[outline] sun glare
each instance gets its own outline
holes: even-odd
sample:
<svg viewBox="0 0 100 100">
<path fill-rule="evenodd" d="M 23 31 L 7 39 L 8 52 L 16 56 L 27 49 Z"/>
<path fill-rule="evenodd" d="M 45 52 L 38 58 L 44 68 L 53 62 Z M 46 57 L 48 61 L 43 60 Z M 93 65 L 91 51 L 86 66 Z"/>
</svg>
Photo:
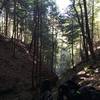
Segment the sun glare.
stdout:
<svg viewBox="0 0 100 100">
<path fill-rule="evenodd" d="M 70 1 L 68 0 L 55 0 L 59 10 L 61 13 L 64 13 L 64 11 L 70 3 Z"/>
</svg>

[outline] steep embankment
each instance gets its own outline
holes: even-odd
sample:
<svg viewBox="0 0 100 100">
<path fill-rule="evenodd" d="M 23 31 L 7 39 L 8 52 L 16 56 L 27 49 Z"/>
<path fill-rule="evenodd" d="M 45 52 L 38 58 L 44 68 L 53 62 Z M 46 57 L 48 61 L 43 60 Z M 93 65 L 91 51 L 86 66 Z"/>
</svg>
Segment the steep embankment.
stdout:
<svg viewBox="0 0 100 100">
<path fill-rule="evenodd" d="M 24 44 L 20 42 L 16 42 L 16 58 L 12 57 L 12 51 L 11 49 L 12 43 L 9 39 L 5 38 L 2 36 L 0 36 L 0 97 L 1 99 L 3 95 L 4 98 L 8 98 L 7 100 L 13 100 L 17 98 L 21 98 L 21 100 L 26 100 L 28 97 L 28 99 L 31 98 L 31 93 L 32 91 L 31 92 L 32 82 L 32 59 L 27 51 L 27 49 L 26 49 Z M 48 78 L 54 78 L 52 77 L 56 75 L 54 74 L 49 72 L 49 70 L 47 70 L 47 67 L 42 67 L 41 77 Z M 5 100 L 7 99 L 3 99 Z"/>
</svg>

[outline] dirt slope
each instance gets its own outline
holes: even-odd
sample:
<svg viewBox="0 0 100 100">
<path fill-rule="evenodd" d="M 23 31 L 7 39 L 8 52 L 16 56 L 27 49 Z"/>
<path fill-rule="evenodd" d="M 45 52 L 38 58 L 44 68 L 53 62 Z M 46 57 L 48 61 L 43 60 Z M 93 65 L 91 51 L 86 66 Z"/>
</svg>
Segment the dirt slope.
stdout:
<svg viewBox="0 0 100 100">
<path fill-rule="evenodd" d="M 5 38 L 2 36 L 0 36 L 0 95 L 1 93 L 0 98 L 2 98 L 3 95 L 7 95 L 5 96 L 4 97 L 9 99 L 4 99 L 5 100 L 13 100 L 17 98 L 21 98 L 21 100 L 26 100 L 26 98 L 31 98 L 31 94 L 30 91 L 31 93 L 32 81 L 31 83 L 32 79 L 32 59 L 29 54 L 26 48 L 25 49 L 25 45 L 20 42 L 18 43 L 17 41 L 16 48 L 16 58 L 12 57 L 12 49 L 11 51 L 12 42 L 8 40 L 10 39 Z M 50 77 L 49 78 L 57 77 L 56 76 L 54 73 L 50 73 L 47 67 L 47 65 L 44 69 L 42 66 L 42 70 L 43 69 L 41 73 L 42 77 L 46 78 Z M 9 95 L 7 94 L 11 93 L 11 95 Z M 7 96 L 9 97 L 6 97 Z M 3 100 L 1 99 L 0 99 L 1 100 Z"/>
</svg>

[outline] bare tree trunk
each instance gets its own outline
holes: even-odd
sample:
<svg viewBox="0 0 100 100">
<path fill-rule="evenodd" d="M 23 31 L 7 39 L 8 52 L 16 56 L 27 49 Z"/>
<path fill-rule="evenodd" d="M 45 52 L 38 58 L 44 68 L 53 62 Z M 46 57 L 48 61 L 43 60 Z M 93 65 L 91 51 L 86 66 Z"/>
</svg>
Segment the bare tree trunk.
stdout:
<svg viewBox="0 0 100 100">
<path fill-rule="evenodd" d="M 92 41 L 93 43 L 94 35 L 94 0 L 92 0 L 92 31 L 91 35 Z"/>
<path fill-rule="evenodd" d="M 14 15 L 13 28 L 13 57 L 15 57 L 15 43 L 16 31 L 16 0 L 14 0 Z"/>
<path fill-rule="evenodd" d="M 32 41 L 33 43 L 33 62 L 32 75 L 32 87 L 33 89 L 36 88 L 37 84 L 37 71 L 38 67 L 37 69 L 38 65 L 37 67 L 38 63 L 38 56 L 37 58 L 38 54 L 38 40 L 37 35 L 38 37 L 37 33 L 38 35 L 37 31 L 38 33 L 37 29 L 38 31 L 38 1 L 34 1 L 35 5 L 34 9 L 34 13 L 33 17 L 34 21 L 34 26 L 33 35 L 32 35 L 34 40 Z"/>
<path fill-rule="evenodd" d="M 72 66 L 74 69 L 74 54 L 73 49 L 74 51 L 73 47 L 74 48 L 73 35 L 74 30 L 73 32 L 74 29 L 73 24 L 74 24 L 72 19 L 72 34 L 71 35 L 72 39 L 71 43 L 72 41 Z"/>
<path fill-rule="evenodd" d="M 83 0 L 84 8 L 85 19 L 86 29 L 87 38 L 87 42 L 89 46 L 89 48 L 91 55 L 92 59 L 95 60 L 95 55 L 93 47 L 93 43 L 90 35 L 90 31 L 88 18 L 87 9 L 87 5 L 86 0 Z"/>
<path fill-rule="evenodd" d="M 51 72 L 53 72 L 54 59 L 54 34 L 53 33 L 54 29 L 52 25 L 51 29 L 52 27 L 52 46 L 51 59 Z"/>
<path fill-rule="evenodd" d="M 6 22 L 5 31 L 5 36 L 7 36 L 8 32 L 8 7 L 6 7 L 6 20 L 5 18 Z"/>
<path fill-rule="evenodd" d="M 3 18 L 4 18 L 2 14 L 2 34 L 3 36 L 4 30 L 4 19 Z"/>
<path fill-rule="evenodd" d="M 85 59 L 88 60 L 89 60 L 88 48 L 86 40 L 86 35 L 84 27 L 85 26 L 83 13 L 83 9 L 81 5 L 80 0 L 79 1 L 79 5 L 81 12 L 81 20 L 80 18 L 77 10 L 75 6 L 75 0 L 73 2 L 73 6 L 77 16 L 78 22 L 80 26 L 83 38 L 83 48 L 85 49 L 83 49 L 85 52 Z"/>
<path fill-rule="evenodd" d="M 19 39 L 18 36 L 19 26 L 18 28 L 19 24 L 18 22 L 18 18 L 17 16 L 17 20 L 16 31 L 16 38 Z"/>
</svg>

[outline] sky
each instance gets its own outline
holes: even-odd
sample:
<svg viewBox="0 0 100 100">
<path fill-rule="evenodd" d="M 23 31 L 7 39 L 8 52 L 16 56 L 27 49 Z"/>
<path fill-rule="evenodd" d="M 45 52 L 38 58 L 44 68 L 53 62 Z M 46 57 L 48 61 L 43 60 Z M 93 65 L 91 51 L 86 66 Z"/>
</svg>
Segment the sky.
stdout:
<svg viewBox="0 0 100 100">
<path fill-rule="evenodd" d="M 70 1 L 68 0 L 55 0 L 60 12 L 63 13 L 65 9 L 70 3 Z"/>
</svg>

